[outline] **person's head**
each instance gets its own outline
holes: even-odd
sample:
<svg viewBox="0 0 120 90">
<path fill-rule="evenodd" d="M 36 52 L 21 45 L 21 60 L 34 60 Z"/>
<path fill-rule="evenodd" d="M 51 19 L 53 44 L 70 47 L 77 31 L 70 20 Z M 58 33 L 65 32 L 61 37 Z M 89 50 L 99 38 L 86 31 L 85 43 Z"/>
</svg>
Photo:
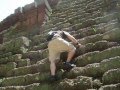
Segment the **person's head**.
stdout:
<svg viewBox="0 0 120 90">
<path fill-rule="evenodd" d="M 47 34 L 46 39 L 48 41 L 50 41 L 53 37 L 54 35 L 53 31 L 49 31 Z"/>
</svg>

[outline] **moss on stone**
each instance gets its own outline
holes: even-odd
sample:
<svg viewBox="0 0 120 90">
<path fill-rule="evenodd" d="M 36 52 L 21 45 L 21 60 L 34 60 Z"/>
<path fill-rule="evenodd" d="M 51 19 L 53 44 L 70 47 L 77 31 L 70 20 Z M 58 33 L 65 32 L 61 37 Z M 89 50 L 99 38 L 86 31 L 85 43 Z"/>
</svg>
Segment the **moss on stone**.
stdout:
<svg viewBox="0 0 120 90">
<path fill-rule="evenodd" d="M 116 69 L 114 69 L 108 70 L 108 71 L 104 73 L 103 78 L 102 76 L 103 84 L 109 85 L 107 84 L 116 84 L 120 82 L 120 68 Z"/>
</svg>

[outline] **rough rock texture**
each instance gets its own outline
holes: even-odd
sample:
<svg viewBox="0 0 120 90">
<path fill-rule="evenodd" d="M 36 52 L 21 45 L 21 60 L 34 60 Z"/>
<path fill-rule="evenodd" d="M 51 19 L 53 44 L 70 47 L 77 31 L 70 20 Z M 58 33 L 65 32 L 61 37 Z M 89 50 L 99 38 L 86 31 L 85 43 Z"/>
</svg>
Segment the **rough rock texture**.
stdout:
<svg viewBox="0 0 120 90">
<path fill-rule="evenodd" d="M 1 23 L 0 26 L 0 31 L 2 30 L 4 31 L 1 32 L 2 38 L 0 37 L 0 52 L 0 90 L 68 90 L 66 89 L 73 90 L 120 90 L 120 0 L 47 0 L 35 0 L 36 4 L 32 3 L 29 5 L 24 6 L 26 7 L 16 9 L 14 14 L 5 19 L 2 23 L 6 23 L 2 26 L 1 30 Z M 49 80 L 50 73 L 48 55 L 48 51 L 47 46 L 48 42 L 46 42 L 46 33 L 51 30 L 66 30 L 76 38 L 82 45 L 80 48 L 77 48 L 76 53 L 73 59 L 76 63 L 76 67 L 67 72 L 62 69 L 64 67 L 62 61 L 65 61 L 67 57 L 67 52 L 63 52 L 60 57 L 60 61 L 57 65 L 57 75 L 59 80 L 54 83 L 50 83 Z M 12 24 L 7 25 L 7 21 L 11 21 L 11 19 L 14 21 L 10 23 Z M 40 5 L 40 1 L 44 1 Z M 4 28 L 8 28 L 7 30 L 3 30 Z M 27 28 L 31 28 L 31 30 L 27 30 Z M 53 4 L 53 7 L 48 6 Z M 42 24 L 41 21 L 45 21 Z M 24 13 L 20 12 L 24 11 Z M 7 26 L 11 26 L 10 28 Z M 34 6 L 37 5 L 37 7 Z M 47 7 L 47 9 L 44 8 Z"/>
</svg>

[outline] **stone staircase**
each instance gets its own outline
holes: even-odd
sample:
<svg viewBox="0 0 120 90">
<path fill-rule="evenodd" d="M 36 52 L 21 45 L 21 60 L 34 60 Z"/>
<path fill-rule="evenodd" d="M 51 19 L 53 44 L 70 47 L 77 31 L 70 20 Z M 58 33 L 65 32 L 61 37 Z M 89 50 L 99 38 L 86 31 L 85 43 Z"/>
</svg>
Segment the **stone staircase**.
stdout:
<svg viewBox="0 0 120 90">
<path fill-rule="evenodd" d="M 50 16 L 48 21 L 41 27 L 43 30 L 38 35 L 34 35 L 30 38 L 23 36 L 13 39 L 0 45 L 0 90 L 67 90 L 65 89 L 74 90 L 120 90 L 120 1 L 118 0 L 60 0 L 57 6 L 53 8 L 52 13 Z M 61 69 L 62 63 L 59 64 L 57 74 L 59 76 L 60 80 L 54 83 L 49 83 L 48 80 L 50 74 L 48 57 L 48 53 L 47 46 L 48 42 L 46 42 L 46 33 L 51 30 L 65 30 L 72 34 L 82 45 L 79 49 L 78 47 L 74 58 L 76 62 L 77 67 L 74 68 L 68 72 Z M 68 52 L 63 52 L 61 55 L 61 60 L 65 60 Z M 5 32 L 8 33 L 10 32 Z"/>
</svg>

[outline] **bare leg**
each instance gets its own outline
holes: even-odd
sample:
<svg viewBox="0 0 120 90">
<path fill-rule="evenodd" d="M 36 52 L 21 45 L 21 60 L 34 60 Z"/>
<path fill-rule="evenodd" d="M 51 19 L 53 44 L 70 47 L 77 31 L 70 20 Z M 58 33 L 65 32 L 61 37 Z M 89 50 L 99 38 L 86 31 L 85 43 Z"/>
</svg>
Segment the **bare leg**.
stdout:
<svg viewBox="0 0 120 90">
<path fill-rule="evenodd" d="M 65 62 L 70 62 L 72 59 L 75 53 L 75 49 L 76 51 L 75 47 L 74 49 L 70 50 L 68 53 L 67 61 Z"/>
<path fill-rule="evenodd" d="M 51 75 L 54 76 L 55 75 L 56 67 L 55 62 L 51 61 L 50 63 L 50 67 Z"/>
</svg>

